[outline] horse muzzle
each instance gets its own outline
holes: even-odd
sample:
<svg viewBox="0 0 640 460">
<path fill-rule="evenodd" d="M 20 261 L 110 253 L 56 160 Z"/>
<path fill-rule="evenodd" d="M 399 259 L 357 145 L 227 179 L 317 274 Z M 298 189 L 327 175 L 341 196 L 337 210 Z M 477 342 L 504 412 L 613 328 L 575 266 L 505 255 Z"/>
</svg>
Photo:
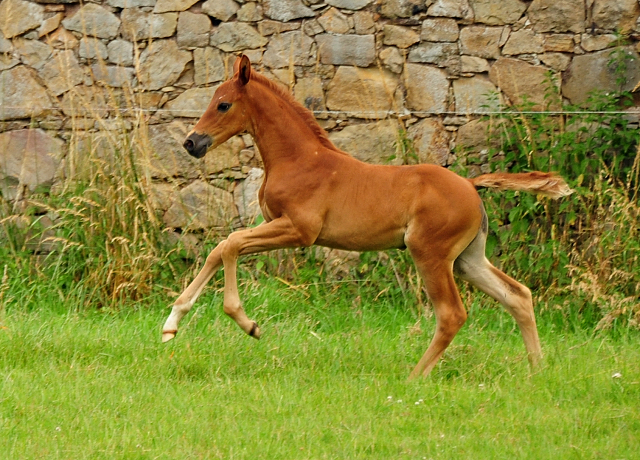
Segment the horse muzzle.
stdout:
<svg viewBox="0 0 640 460">
<path fill-rule="evenodd" d="M 205 134 L 200 134 L 193 132 L 188 135 L 183 144 L 183 146 L 187 151 L 190 155 L 196 158 L 202 158 L 206 154 L 208 150 L 211 146 L 213 142 L 210 136 Z"/>
</svg>

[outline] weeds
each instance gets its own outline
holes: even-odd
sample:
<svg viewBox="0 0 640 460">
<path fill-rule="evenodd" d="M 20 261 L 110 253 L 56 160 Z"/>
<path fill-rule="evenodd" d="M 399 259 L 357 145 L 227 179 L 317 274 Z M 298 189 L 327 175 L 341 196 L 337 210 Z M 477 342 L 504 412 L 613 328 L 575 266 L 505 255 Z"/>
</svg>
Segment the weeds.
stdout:
<svg viewBox="0 0 640 460">
<path fill-rule="evenodd" d="M 554 170 L 560 172 L 577 192 L 572 196 L 559 201 L 513 192 L 483 192 L 491 224 L 487 250 L 492 260 L 536 291 L 541 300 L 561 304 L 570 297 L 570 308 L 580 313 L 596 308 L 593 325 L 603 328 L 621 321 L 633 325 L 640 324 L 638 254 L 640 154 L 638 150 L 639 133 L 620 112 L 630 101 L 629 93 L 619 91 L 613 94 L 592 94 L 587 109 L 566 106 L 553 113 L 531 113 L 531 105 L 504 107 L 501 116 L 491 116 L 490 145 L 497 145 L 481 156 L 484 168 L 488 159 L 492 168 L 516 172 L 526 170 Z M 97 85 L 65 95 L 64 110 L 74 126 L 65 170 L 68 178 L 63 187 L 50 195 L 37 195 L 22 201 L 23 209 L 15 209 L 6 201 L 0 201 L 0 237 L 3 241 L 0 257 L 5 262 L 0 300 L 4 304 L 23 296 L 14 294 L 21 289 L 31 293 L 26 300 L 49 294 L 85 305 L 115 307 L 142 300 L 155 293 L 166 296 L 183 290 L 216 242 L 215 236 L 204 244 L 194 263 L 179 242 L 172 242 L 152 203 L 152 158 L 147 131 L 147 117 L 123 115 L 139 105 L 141 94 L 125 87 L 114 91 Z M 348 254 L 307 249 L 278 251 L 246 258 L 240 266 L 241 278 L 250 284 L 261 277 L 274 276 L 291 287 L 331 286 L 334 291 L 348 292 L 353 297 L 355 311 L 363 298 L 372 304 L 383 297 L 412 310 L 419 319 L 428 300 L 409 255 L 403 252 Z M 414 163 L 418 157 L 405 130 L 400 131 L 396 147 L 401 163 Z M 549 73 L 546 95 L 546 107 L 562 107 L 558 84 Z M 624 75 L 626 54 L 617 47 L 612 53 L 612 65 L 619 76 Z"/>
<path fill-rule="evenodd" d="M 637 293 L 640 286 L 638 230 L 640 226 L 638 199 L 640 151 L 638 143 L 640 136 L 637 127 L 632 127 L 621 110 L 629 105 L 630 93 L 620 91 L 613 94 L 594 93 L 589 97 L 586 108 L 566 106 L 561 111 L 532 114 L 528 103 L 521 107 L 504 107 L 502 114 L 491 120 L 494 147 L 488 152 L 492 169 L 516 172 L 529 170 L 558 171 L 577 192 L 572 196 L 555 202 L 544 198 L 512 192 L 489 192 L 484 195 L 490 218 L 491 233 L 488 243 L 489 253 L 499 260 L 503 268 L 517 275 L 537 291 L 542 299 L 565 298 L 570 292 L 572 308 L 579 310 L 595 307 L 600 311 L 598 327 L 605 327 L 617 319 L 624 319 L 629 324 L 637 326 L 640 315 L 640 304 Z M 547 107 L 556 103 L 560 96 L 550 74 Z M 627 55 L 612 52 L 612 61 L 623 59 Z M 617 64 L 618 75 L 625 70 L 624 64 Z"/>
</svg>

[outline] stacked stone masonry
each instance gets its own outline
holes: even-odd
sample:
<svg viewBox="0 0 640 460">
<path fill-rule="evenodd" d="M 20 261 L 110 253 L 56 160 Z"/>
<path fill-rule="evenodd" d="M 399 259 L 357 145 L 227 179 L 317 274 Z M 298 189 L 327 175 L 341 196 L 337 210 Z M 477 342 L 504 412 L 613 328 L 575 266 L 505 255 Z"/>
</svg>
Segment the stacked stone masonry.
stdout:
<svg viewBox="0 0 640 460">
<path fill-rule="evenodd" d="M 154 202 L 168 227 L 202 229 L 249 222 L 257 214 L 256 193 L 263 176 L 259 157 L 249 135 L 236 136 L 200 161 L 189 157 L 180 146 L 182 138 L 206 108 L 217 85 L 228 77 L 236 54 L 245 53 L 260 72 L 290 88 L 297 100 L 313 111 L 336 145 L 367 162 L 403 161 L 396 153 L 401 127 L 414 145 L 420 161 L 450 165 L 462 150 L 477 154 L 487 147 L 486 125 L 479 116 L 504 104 L 534 103 L 534 109 L 543 109 L 548 71 L 555 75 L 565 101 L 581 105 L 591 90 L 615 90 L 616 78 L 610 66 L 610 45 L 620 31 L 628 36 L 628 90 L 640 80 L 640 4 L 635 0 L 156 0 L 0 0 L 0 191 L 6 201 L 39 192 L 55 193 L 62 182 L 82 176 L 82 152 L 99 152 L 110 139 L 144 128 L 138 138 L 140 152 L 147 152 L 147 176 L 153 180 Z"/>
</svg>

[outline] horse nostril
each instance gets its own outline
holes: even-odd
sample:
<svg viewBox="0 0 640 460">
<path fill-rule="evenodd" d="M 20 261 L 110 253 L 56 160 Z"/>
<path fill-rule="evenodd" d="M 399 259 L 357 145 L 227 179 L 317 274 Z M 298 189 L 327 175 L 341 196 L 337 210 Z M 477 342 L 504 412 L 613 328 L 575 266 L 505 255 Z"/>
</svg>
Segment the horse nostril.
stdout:
<svg viewBox="0 0 640 460">
<path fill-rule="evenodd" d="M 184 143 L 183 145 L 186 150 L 191 153 L 194 149 L 194 143 L 191 139 L 187 139 Z"/>
</svg>

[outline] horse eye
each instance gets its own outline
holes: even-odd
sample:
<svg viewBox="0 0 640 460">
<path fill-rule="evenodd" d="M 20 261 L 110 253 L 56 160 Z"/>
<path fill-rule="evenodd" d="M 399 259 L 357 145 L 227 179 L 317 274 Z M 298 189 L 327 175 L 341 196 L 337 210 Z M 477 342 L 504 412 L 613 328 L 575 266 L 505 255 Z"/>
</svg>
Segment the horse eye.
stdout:
<svg viewBox="0 0 640 460">
<path fill-rule="evenodd" d="M 228 111 L 230 109 L 231 105 L 230 103 L 221 102 L 218 106 L 217 109 L 218 111 L 223 113 Z"/>
</svg>

